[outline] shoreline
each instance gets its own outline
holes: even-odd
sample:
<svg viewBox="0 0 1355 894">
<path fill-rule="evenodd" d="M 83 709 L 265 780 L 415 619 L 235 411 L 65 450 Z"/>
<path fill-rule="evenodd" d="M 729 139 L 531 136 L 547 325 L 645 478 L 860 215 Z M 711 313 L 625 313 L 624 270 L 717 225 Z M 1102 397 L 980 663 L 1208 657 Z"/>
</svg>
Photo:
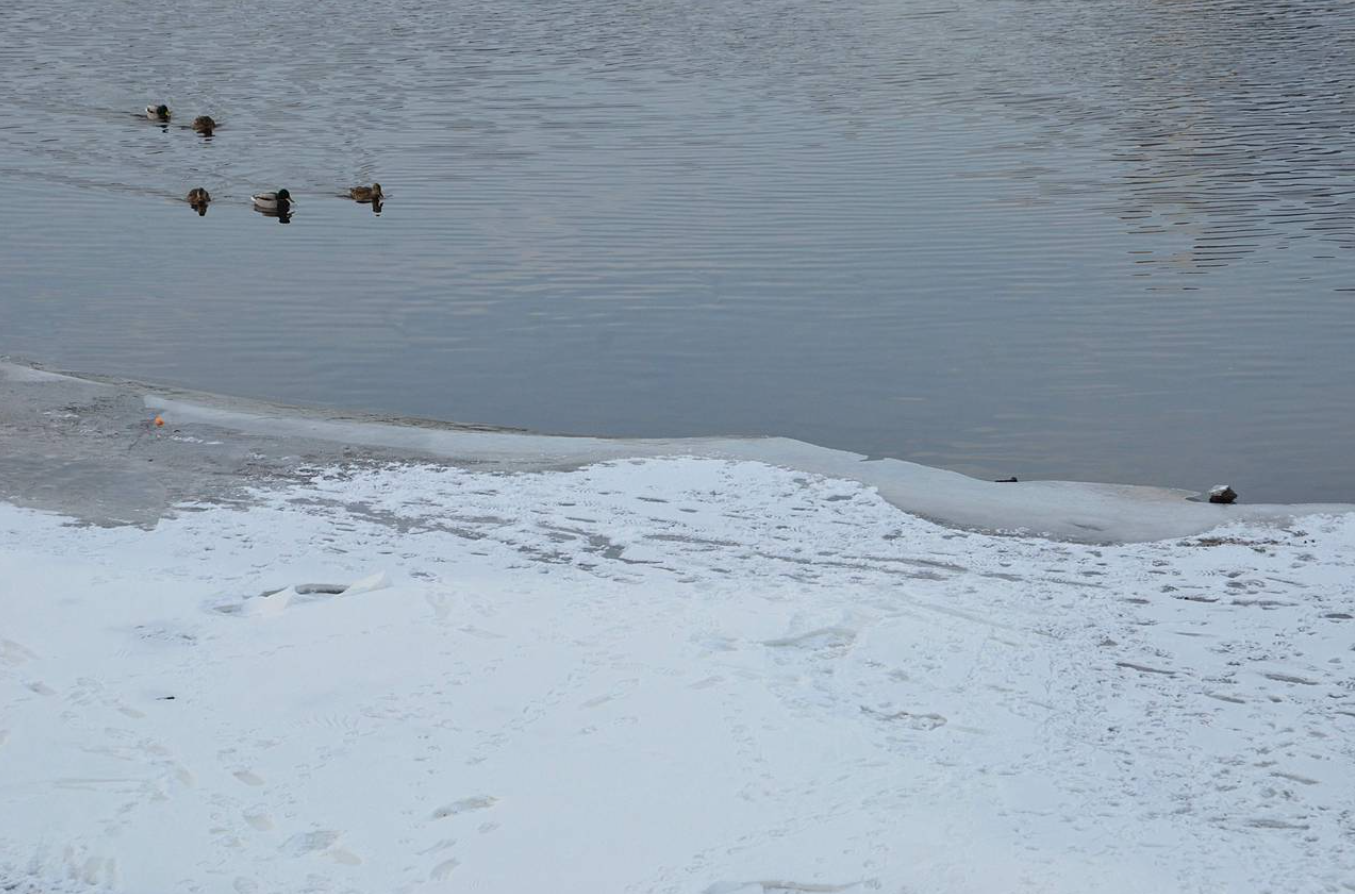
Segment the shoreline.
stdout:
<svg viewBox="0 0 1355 894">
<path fill-rule="evenodd" d="M 977 532 L 901 512 L 885 491 L 964 507 L 967 488 L 1027 491 L 924 469 L 904 470 L 792 442 L 611 442 L 361 419 L 107 381 L 95 382 L 0 365 L 0 793 L 0 888 L 20 894 L 150 894 L 190 888 L 203 894 L 447 890 L 748 894 L 818 890 L 1060 894 L 1251 890 L 1324 891 L 1355 887 L 1355 836 L 1348 809 L 1355 755 L 1355 678 L 1351 677 L 1355 514 L 1238 513 L 1153 490 L 1046 485 L 1046 516 L 1066 522 L 1137 513 L 1139 527 L 1183 526 L 1180 504 L 1230 520 L 1210 534 L 1107 545 Z"/>
<path fill-rule="evenodd" d="M 547 434 L 425 419 L 291 406 L 142 383 L 133 380 L 50 371 L 37 364 L 0 358 L 0 441 L 8 488 L 0 496 L 17 504 L 68 513 L 95 523 L 150 523 L 168 513 L 176 500 L 213 498 L 268 479 L 293 480 L 298 469 L 336 463 L 430 462 L 501 471 L 573 470 L 596 462 L 681 456 L 756 462 L 864 484 L 902 511 L 964 530 L 1019 534 L 1084 543 L 1131 543 L 1197 535 L 1224 524 L 1282 524 L 1301 516 L 1355 512 L 1353 504 L 1238 504 L 1223 506 L 1192 500 L 1192 491 L 1148 486 L 1058 481 L 991 482 L 902 460 L 876 459 L 784 438 L 619 439 Z M 148 422 L 159 412 L 169 423 L 163 431 L 151 428 Z M 61 492 L 62 476 L 84 492 Z"/>
</svg>

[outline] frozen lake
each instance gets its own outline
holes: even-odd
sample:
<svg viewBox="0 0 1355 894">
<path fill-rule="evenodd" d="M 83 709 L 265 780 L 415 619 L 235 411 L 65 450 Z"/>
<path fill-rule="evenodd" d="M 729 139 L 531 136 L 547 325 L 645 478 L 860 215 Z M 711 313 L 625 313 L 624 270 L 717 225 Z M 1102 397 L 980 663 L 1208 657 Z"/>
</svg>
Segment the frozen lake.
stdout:
<svg viewBox="0 0 1355 894">
<path fill-rule="evenodd" d="M 990 2 L 899 0 L 697 2 L 276 2 L 261 6 L 191 0 L 91 4 L 65 0 L 17 0 L 0 8 L 0 190 L 0 353 L 224 393 L 581 434 L 644 437 L 769 434 L 978 474 L 1202 487 L 1230 480 L 1248 500 L 1355 500 L 1355 376 L 1348 356 L 1355 336 L 1351 12 L 1345 4 Z M 286 186 L 299 198 L 287 227 L 250 210 L 249 193 Z M 379 217 L 336 194 L 376 178 L 391 196 Z M 175 199 L 204 185 L 217 201 L 201 219 Z M 157 100 L 177 110 L 164 130 L 131 114 Z M 222 122 L 209 141 L 180 126 L 201 112 Z"/>
</svg>

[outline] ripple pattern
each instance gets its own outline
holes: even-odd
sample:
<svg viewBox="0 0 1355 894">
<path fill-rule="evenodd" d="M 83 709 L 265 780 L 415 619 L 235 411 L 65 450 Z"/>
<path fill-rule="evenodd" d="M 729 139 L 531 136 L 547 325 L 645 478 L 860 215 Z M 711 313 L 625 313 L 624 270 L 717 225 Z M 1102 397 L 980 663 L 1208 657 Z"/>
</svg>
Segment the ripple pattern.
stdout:
<svg viewBox="0 0 1355 894">
<path fill-rule="evenodd" d="M 1355 369 L 1348 358 L 1355 331 L 1354 13 L 1349 3 L 1218 0 L 743 0 L 325 0 L 15 0 L 0 7 L 0 184 L 9 200 L 0 222 L 0 352 L 233 393 L 579 433 L 628 435 L 775 434 L 978 473 L 1206 486 L 1228 479 L 1250 499 L 1355 499 Z M 250 193 L 287 186 L 299 199 L 288 227 L 249 211 Z M 390 196 L 380 215 L 338 198 L 351 185 L 377 179 Z M 177 203 L 195 185 L 217 198 L 203 219 Z M 135 112 L 161 100 L 177 112 L 163 129 Z M 221 123 L 209 140 L 184 128 L 201 112 Z"/>
</svg>

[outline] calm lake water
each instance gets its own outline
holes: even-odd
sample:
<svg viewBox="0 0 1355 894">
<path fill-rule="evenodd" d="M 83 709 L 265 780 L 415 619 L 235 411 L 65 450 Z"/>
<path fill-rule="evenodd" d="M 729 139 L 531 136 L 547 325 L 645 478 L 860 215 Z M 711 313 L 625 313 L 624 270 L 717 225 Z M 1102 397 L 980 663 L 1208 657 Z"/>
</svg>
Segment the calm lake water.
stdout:
<svg viewBox="0 0 1355 894">
<path fill-rule="evenodd" d="M 1355 499 L 1355 9 L 1349 3 L 1157 0 L 323 0 L 11 0 L 0 5 L 0 353 L 233 394 L 577 433 L 646 436 L 776 434 L 993 477 L 1066 478 L 1204 487 L 1227 480 L 1249 500 Z M 248 195 L 284 186 L 298 197 L 289 225 L 253 212 Z M 338 197 L 348 186 L 377 179 L 389 195 L 381 214 Z M 133 115 L 161 100 L 177 113 L 167 129 Z M 180 201 L 194 185 L 217 199 L 204 218 Z M 221 122 L 210 140 L 182 127 L 203 112 Z"/>
</svg>

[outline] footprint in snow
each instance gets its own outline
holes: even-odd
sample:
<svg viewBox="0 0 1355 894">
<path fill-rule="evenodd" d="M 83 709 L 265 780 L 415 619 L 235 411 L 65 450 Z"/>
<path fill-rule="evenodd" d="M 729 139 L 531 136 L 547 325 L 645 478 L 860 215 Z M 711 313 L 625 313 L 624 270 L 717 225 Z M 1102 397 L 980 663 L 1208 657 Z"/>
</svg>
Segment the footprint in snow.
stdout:
<svg viewBox="0 0 1355 894">
<path fill-rule="evenodd" d="M 434 613 L 435 619 L 440 622 L 447 620 L 451 612 L 452 607 L 449 597 L 443 593 L 429 592 L 425 594 L 425 599 Z"/>
<path fill-rule="evenodd" d="M 8 639 L 0 639 L 0 664 L 16 666 L 39 657 L 36 653 L 19 643 Z"/>
<path fill-rule="evenodd" d="M 846 627 L 824 627 L 795 636 L 763 641 L 763 645 L 774 648 L 791 648 L 812 650 L 835 649 L 844 649 L 852 645 L 857 637 L 857 632 Z"/>
<path fill-rule="evenodd" d="M 594 708 L 623 697 L 638 685 L 639 680 L 633 678 L 620 681 L 613 687 L 611 691 L 587 700 L 580 704 L 581 709 Z"/>
<path fill-rule="evenodd" d="M 321 856 L 343 865 L 359 865 L 362 861 L 358 856 L 350 851 L 336 846 L 342 833 L 335 830 L 318 830 L 310 832 L 294 834 L 279 847 L 282 852 L 294 857 L 303 857 L 311 855 Z"/>
<path fill-rule="evenodd" d="M 418 856 L 425 856 L 455 846 L 457 839 L 453 838 L 447 838 L 439 841 L 421 851 L 416 852 Z"/>
<path fill-rule="evenodd" d="M 462 632 L 481 639 L 493 640 L 506 638 L 505 635 L 471 625 L 467 625 L 457 629 Z"/>
<path fill-rule="evenodd" d="M 430 819 L 439 820 L 465 813 L 489 808 L 496 804 L 498 799 L 491 796 L 476 796 L 451 803 L 438 808 L 433 813 Z"/>
<path fill-rule="evenodd" d="M 247 785 L 254 786 L 261 786 L 266 782 L 263 778 L 252 771 L 247 769 L 233 771 L 233 774 L 238 780 Z"/>
<path fill-rule="evenodd" d="M 928 731 L 936 729 L 947 724 L 947 718 L 941 715 L 933 713 L 917 713 L 905 711 L 887 712 L 879 711 L 863 705 L 860 709 L 862 713 L 884 721 L 899 722 L 915 730 Z"/>
<path fill-rule="evenodd" d="M 319 853 L 333 847 L 339 840 L 339 833 L 332 829 L 319 829 L 314 832 L 298 832 L 279 845 L 279 850 L 291 856 L 305 856 L 311 853 Z"/>
<path fill-rule="evenodd" d="M 758 880 L 745 882 L 729 881 L 718 882 L 706 888 L 703 894 L 766 894 L 837 894 L 851 890 L 866 883 L 854 882 L 843 884 L 804 883 L 785 880 Z"/>
</svg>

